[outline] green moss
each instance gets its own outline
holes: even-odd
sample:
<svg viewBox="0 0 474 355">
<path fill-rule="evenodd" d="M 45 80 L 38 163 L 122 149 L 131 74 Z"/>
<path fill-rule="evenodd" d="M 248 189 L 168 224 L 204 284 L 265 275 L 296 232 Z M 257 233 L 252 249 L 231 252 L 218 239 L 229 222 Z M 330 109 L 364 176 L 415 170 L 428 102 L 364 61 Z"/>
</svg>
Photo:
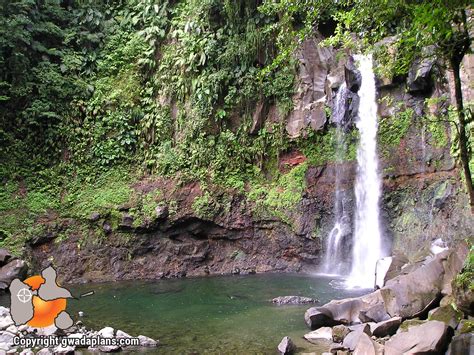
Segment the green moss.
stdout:
<svg viewBox="0 0 474 355">
<path fill-rule="evenodd" d="M 432 145 L 438 148 L 448 147 L 447 146 L 449 142 L 449 139 L 446 126 L 444 122 L 438 122 L 432 119 L 431 118 L 427 126 L 427 130 L 429 131 L 431 135 L 431 139 L 429 140 Z"/>
<path fill-rule="evenodd" d="M 468 257 L 467 257 L 463 268 L 461 272 L 455 279 L 457 285 L 462 288 L 468 288 L 474 292 L 474 245 L 471 245 Z"/>
<path fill-rule="evenodd" d="M 88 218 L 94 212 L 103 212 L 107 213 L 121 205 L 127 203 L 130 199 L 132 195 L 132 191 L 130 187 L 131 178 L 128 173 L 117 170 L 112 170 L 107 173 L 102 175 L 93 183 L 82 183 L 78 186 L 74 187 L 72 192 L 66 196 L 65 202 L 68 207 L 66 213 L 79 218 Z"/>
<path fill-rule="evenodd" d="M 409 108 L 402 109 L 400 107 L 399 110 L 394 116 L 382 118 L 379 123 L 378 136 L 379 145 L 381 146 L 384 151 L 384 155 L 388 154 L 388 150 L 392 147 L 396 147 L 400 145 L 401 140 L 406 136 L 411 125 L 413 119 L 414 113 L 413 109 Z"/>
<path fill-rule="evenodd" d="M 197 217 L 204 219 L 212 219 L 218 213 L 219 209 L 219 204 L 214 198 L 209 191 L 205 191 L 203 195 L 196 197 L 192 204 L 192 208 Z"/>
</svg>

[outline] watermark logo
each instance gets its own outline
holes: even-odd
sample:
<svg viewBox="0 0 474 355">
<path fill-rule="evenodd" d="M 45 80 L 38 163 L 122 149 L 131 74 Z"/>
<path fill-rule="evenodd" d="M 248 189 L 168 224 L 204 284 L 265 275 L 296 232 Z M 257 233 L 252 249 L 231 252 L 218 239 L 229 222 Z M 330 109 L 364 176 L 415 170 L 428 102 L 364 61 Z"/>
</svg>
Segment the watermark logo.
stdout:
<svg viewBox="0 0 474 355">
<path fill-rule="evenodd" d="M 60 286 L 57 282 L 57 274 L 55 269 L 50 266 L 42 271 L 41 275 L 37 275 L 30 277 L 23 281 L 14 278 L 10 286 L 10 292 L 11 304 L 10 311 L 12 319 L 17 326 L 25 324 L 37 328 L 42 328 L 54 325 L 60 329 L 66 329 L 71 327 L 74 323 L 70 315 L 66 312 L 67 300 L 73 297 L 69 290 Z"/>
</svg>

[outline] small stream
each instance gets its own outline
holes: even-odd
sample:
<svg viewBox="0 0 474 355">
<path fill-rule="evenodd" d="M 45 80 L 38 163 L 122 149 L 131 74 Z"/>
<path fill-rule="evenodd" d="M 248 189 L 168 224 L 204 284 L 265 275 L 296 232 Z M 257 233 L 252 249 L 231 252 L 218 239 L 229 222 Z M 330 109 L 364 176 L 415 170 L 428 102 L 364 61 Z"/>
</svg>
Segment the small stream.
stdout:
<svg viewBox="0 0 474 355">
<path fill-rule="evenodd" d="M 330 286 L 331 277 L 283 274 L 263 274 L 259 275 L 175 279 L 146 282 L 140 281 L 77 285 L 68 287 L 75 296 L 93 290 L 95 295 L 68 302 L 68 310 L 76 319 L 78 311 L 83 311 L 85 315 L 81 320 L 88 326 L 98 330 L 105 326 L 111 326 L 133 335 L 141 334 L 160 340 L 160 347 L 145 353 L 176 354 L 274 354 L 276 347 L 283 336 L 290 335 L 302 352 L 313 348 L 301 338 L 308 330 L 304 322 L 304 312 L 311 305 L 297 306 L 276 306 L 271 303 L 271 299 L 278 296 L 297 295 L 318 298 L 321 305 L 335 298 L 343 298 L 361 295 L 365 291 L 337 289 Z M 0 303 L 8 307 L 9 299 L 2 298 Z"/>
</svg>

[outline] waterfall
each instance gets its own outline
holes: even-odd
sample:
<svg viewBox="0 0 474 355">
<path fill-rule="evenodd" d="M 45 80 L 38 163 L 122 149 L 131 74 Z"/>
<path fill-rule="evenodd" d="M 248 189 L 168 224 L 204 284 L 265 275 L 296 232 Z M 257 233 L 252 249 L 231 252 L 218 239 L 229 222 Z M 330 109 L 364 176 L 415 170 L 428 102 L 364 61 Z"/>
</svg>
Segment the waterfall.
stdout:
<svg viewBox="0 0 474 355">
<path fill-rule="evenodd" d="M 322 272 L 326 273 L 340 275 L 343 271 L 343 263 L 344 257 L 341 243 L 343 238 L 346 233 L 348 216 L 344 208 L 344 192 L 341 188 L 341 165 L 344 160 L 346 153 L 346 148 L 344 126 L 345 105 L 347 96 L 346 84 L 343 83 L 338 90 L 335 98 L 332 115 L 332 119 L 336 124 L 336 138 L 335 147 L 336 155 L 335 182 L 335 196 L 334 217 L 335 215 L 334 225 L 328 236 L 326 247 L 325 258 L 323 263 Z"/>
<path fill-rule="evenodd" d="M 360 103 L 356 125 L 360 134 L 360 139 L 357 154 L 357 174 L 355 184 L 356 210 L 355 210 L 352 270 L 347 281 L 348 287 L 374 287 L 375 279 L 375 268 L 377 260 L 383 256 L 379 216 L 379 201 L 381 194 L 381 181 L 378 170 L 378 160 L 376 148 L 377 128 L 377 111 L 375 78 L 372 65 L 372 56 L 355 56 L 362 78 L 361 87 L 359 91 Z"/>
</svg>

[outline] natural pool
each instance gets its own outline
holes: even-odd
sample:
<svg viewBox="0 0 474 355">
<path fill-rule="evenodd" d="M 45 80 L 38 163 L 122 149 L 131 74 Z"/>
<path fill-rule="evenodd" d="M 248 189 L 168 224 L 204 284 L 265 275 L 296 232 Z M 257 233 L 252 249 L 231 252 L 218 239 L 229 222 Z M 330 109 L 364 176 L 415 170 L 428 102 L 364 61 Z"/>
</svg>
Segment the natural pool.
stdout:
<svg viewBox="0 0 474 355">
<path fill-rule="evenodd" d="M 301 337 L 308 330 L 304 322 L 304 311 L 311 306 L 276 306 L 271 303 L 271 299 L 278 296 L 297 295 L 318 298 L 321 304 L 336 298 L 344 298 L 363 294 L 364 290 L 347 290 L 335 288 L 330 285 L 331 277 L 285 274 L 263 274 L 261 275 L 210 277 L 202 278 L 190 278 L 144 282 L 140 281 L 97 284 L 76 285 L 69 288 L 75 296 L 93 290 L 95 295 L 68 301 L 68 309 L 76 318 L 78 311 L 83 311 L 85 315 L 82 319 L 86 326 L 96 329 L 109 326 L 122 330 L 132 335 L 142 334 L 160 340 L 160 347 L 146 353 L 175 354 L 275 354 L 276 347 L 283 336 L 290 335 L 302 352 L 311 349 Z"/>
</svg>

